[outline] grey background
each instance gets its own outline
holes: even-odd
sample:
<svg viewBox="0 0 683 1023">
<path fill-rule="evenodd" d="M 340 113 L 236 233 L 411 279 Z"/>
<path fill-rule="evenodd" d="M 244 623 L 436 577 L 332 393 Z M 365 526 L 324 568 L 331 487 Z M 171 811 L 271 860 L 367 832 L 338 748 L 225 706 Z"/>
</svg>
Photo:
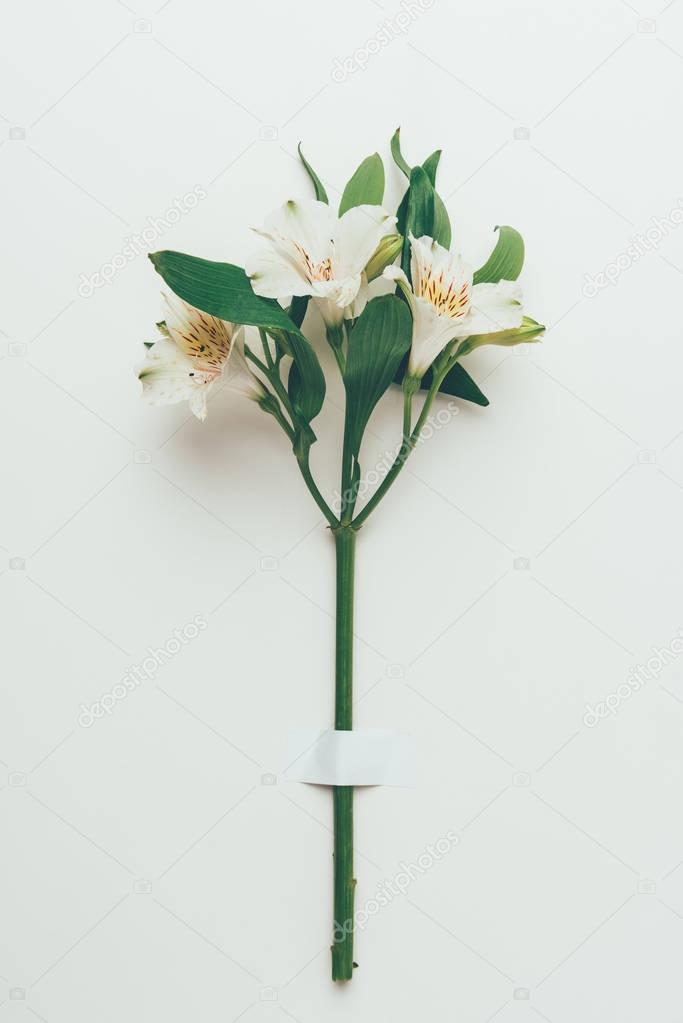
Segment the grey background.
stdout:
<svg viewBox="0 0 683 1023">
<path fill-rule="evenodd" d="M 440 0 L 418 9 L 382 2 L 218 4 L 170 0 L 158 9 L 115 0 L 9 6 L 1 42 L 0 201 L 3 228 L 0 357 L 3 498 L 0 507 L 2 641 L 0 1020 L 57 1023 L 130 1020 L 297 1021 L 441 1018 L 483 1023 L 680 1020 L 683 945 L 682 664 L 673 647 L 680 646 L 683 494 L 682 326 L 683 232 L 674 221 L 681 198 L 682 3 L 486 1 L 468 9 Z M 257 409 L 219 394 L 203 426 L 178 409 L 145 409 L 131 370 L 159 314 L 159 283 L 143 253 L 110 271 L 132 237 L 151 227 L 151 244 L 242 262 L 250 227 L 289 196 L 309 194 L 295 151 L 300 138 L 334 199 L 361 158 L 387 142 L 399 122 L 410 161 L 444 147 L 440 181 L 463 250 L 475 264 L 485 258 L 498 222 L 517 225 L 527 241 L 528 311 L 550 327 L 543 345 L 478 353 L 469 365 L 491 400 L 491 408 L 456 407 L 419 451 L 359 541 L 357 724 L 412 732 L 420 747 L 420 784 L 415 790 L 373 789 L 357 796 L 358 906 L 451 830 L 459 842 L 370 918 L 357 938 L 357 977 L 344 991 L 329 982 L 330 794 L 281 780 L 288 728 L 330 723 L 333 590 L 331 543 L 280 434 Z M 198 615 L 206 626 L 89 728 L 77 717 Z M 326 494 L 335 489 L 342 397 L 334 384 L 314 459 Z M 400 395 L 392 395 L 372 422 L 364 465 L 380 461 L 398 440 Z M 174 202 L 198 187 L 206 196 L 177 217 Z M 641 685 L 624 688 L 637 667 L 658 656 Z M 594 723 L 585 713 L 613 695 L 610 714 Z M 387 158 L 392 197 L 402 185 Z M 386 20 L 395 38 L 379 42 Z"/>
</svg>

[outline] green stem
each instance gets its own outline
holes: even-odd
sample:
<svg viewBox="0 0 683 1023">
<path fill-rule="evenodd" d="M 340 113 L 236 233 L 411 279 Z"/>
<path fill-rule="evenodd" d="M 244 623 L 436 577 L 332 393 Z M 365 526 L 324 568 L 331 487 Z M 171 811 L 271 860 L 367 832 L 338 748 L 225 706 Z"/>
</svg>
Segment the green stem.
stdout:
<svg viewBox="0 0 683 1023">
<path fill-rule="evenodd" d="M 430 409 L 433 401 L 446 372 L 435 377 L 426 398 L 415 426 L 411 434 L 412 410 L 412 402 L 415 391 L 419 388 L 419 380 L 412 378 L 405 378 L 404 385 L 403 440 L 398 453 L 389 471 L 373 496 L 355 518 L 352 524 L 355 529 L 359 529 L 368 517 L 383 498 L 397 477 L 415 446 Z"/>
<path fill-rule="evenodd" d="M 272 415 L 281 427 L 291 442 L 293 443 L 295 439 L 295 432 L 283 414 L 279 403 L 273 394 L 268 393 L 266 397 L 260 400 L 259 404 L 262 409 Z"/>
<path fill-rule="evenodd" d="M 261 328 L 259 328 L 259 333 L 264 353 L 268 366 L 272 369 L 274 365 L 272 354 L 270 347 L 270 342 L 266 332 Z"/>
<path fill-rule="evenodd" d="M 329 524 L 334 529 L 339 525 L 339 521 L 325 500 L 315 482 L 312 475 L 307 454 L 297 458 L 301 474 L 313 498 Z"/>
<path fill-rule="evenodd" d="M 351 979 L 354 964 L 353 957 L 354 897 L 356 884 L 353 867 L 353 786 L 333 786 L 334 833 L 334 926 L 332 952 L 332 980 L 345 981 Z M 355 531 L 347 525 L 334 530 L 336 554 L 336 648 L 335 671 L 335 730 L 352 730 L 353 620 L 355 540 Z"/>
<path fill-rule="evenodd" d="M 292 421 L 292 427 L 287 421 L 277 401 L 273 395 L 269 395 L 269 399 L 261 403 L 263 408 L 273 415 L 292 442 L 296 442 L 298 419 L 286 389 L 280 377 L 278 365 L 267 366 L 247 348 L 246 355 L 264 375 L 273 387 L 277 395 Z M 334 528 L 340 523 L 322 495 L 314 480 L 310 469 L 308 447 L 296 456 L 302 477 L 315 501 L 330 526 Z M 268 344 L 266 339 L 263 344 Z"/>
<path fill-rule="evenodd" d="M 402 437 L 404 444 L 409 438 L 411 433 L 412 415 L 412 401 L 416 388 L 411 387 L 406 387 L 404 382 L 404 396 L 403 419 L 403 426 Z"/>
<path fill-rule="evenodd" d="M 244 347 L 246 356 L 263 374 L 273 387 L 289 416 L 293 424 L 296 424 L 296 417 L 295 412 L 286 389 L 280 377 L 279 367 L 275 365 L 268 366 L 261 361 L 248 347 Z"/>
<path fill-rule="evenodd" d="M 350 524 L 353 514 L 353 509 L 355 502 L 355 496 L 353 490 L 353 458 L 349 448 L 349 434 L 346 425 L 344 431 L 342 457 L 341 486 L 341 502 L 340 521 L 342 525 L 346 525 Z"/>
</svg>

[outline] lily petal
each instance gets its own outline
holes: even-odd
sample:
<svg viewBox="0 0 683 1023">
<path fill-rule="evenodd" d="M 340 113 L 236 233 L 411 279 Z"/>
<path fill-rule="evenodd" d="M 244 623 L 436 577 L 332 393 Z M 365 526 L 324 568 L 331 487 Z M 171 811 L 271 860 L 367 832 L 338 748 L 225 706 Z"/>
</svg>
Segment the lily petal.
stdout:
<svg viewBox="0 0 683 1023">
<path fill-rule="evenodd" d="M 269 238 L 270 248 L 263 246 L 260 251 L 252 253 L 246 262 L 245 271 L 250 279 L 254 293 L 262 297 L 275 298 L 288 298 L 295 295 L 300 296 L 312 294 L 312 286 L 304 271 L 304 263 L 292 246 L 281 240 L 262 235 Z"/>
<path fill-rule="evenodd" d="M 314 297 L 331 301 L 342 311 L 354 301 L 361 286 L 361 273 L 359 272 L 352 276 L 320 282 L 314 282 Z"/>
<path fill-rule="evenodd" d="M 355 319 L 360 316 L 364 309 L 370 299 L 370 288 L 366 274 L 364 271 L 361 275 L 361 282 L 355 297 L 344 310 L 344 319 Z"/>
<path fill-rule="evenodd" d="M 145 361 L 139 369 L 138 376 L 142 384 L 144 400 L 152 406 L 172 404 L 188 401 L 194 414 L 201 420 L 206 419 L 206 399 L 213 378 L 199 371 L 195 361 L 183 353 L 174 342 L 162 338 L 149 349 Z"/>
<path fill-rule="evenodd" d="M 321 269 L 331 257 L 334 216 L 327 204 L 315 200 L 299 203 L 291 200 L 267 217 L 263 230 L 254 231 L 264 240 L 262 244 L 247 260 L 245 268 L 256 294 L 264 297 L 283 298 L 313 294 L 311 282 L 321 276 Z"/>
<path fill-rule="evenodd" d="M 304 250 L 314 265 L 328 258 L 330 241 L 333 235 L 333 227 L 336 219 L 329 205 L 317 200 L 308 200 L 301 202 L 290 200 L 266 217 L 263 233 L 268 236 L 296 240 Z"/>
<path fill-rule="evenodd" d="M 436 358 L 455 336 L 455 326 L 457 321 L 440 315 L 430 302 L 417 297 L 414 301 L 413 316 L 413 337 L 408 366 L 408 375 L 418 378 L 422 378 Z"/>
<path fill-rule="evenodd" d="M 204 422 L 207 416 L 207 410 L 209 387 L 205 387 L 194 392 L 189 401 L 189 407 L 191 411 L 199 421 Z"/>
<path fill-rule="evenodd" d="M 410 306 L 411 310 L 414 315 L 415 298 L 408 278 L 404 271 L 398 266 L 394 265 L 389 265 L 383 272 L 382 277 L 388 280 L 394 281 L 400 287 Z"/>
<path fill-rule="evenodd" d="M 379 243 L 386 235 L 391 233 L 397 219 L 378 206 L 363 205 L 349 209 L 338 222 L 334 236 L 334 253 L 333 257 L 335 276 L 343 277 L 352 274 L 359 274 L 366 266 L 375 252 Z"/>
<path fill-rule="evenodd" d="M 230 359 L 228 365 L 225 380 L 226 386 L 231 390 L 235 391 L 252 400 L 259 401 L 265 397 L 267 392 L 263 384 L 252 370 L 244 354 L 245 328 L 241 326 L 235 336 Z M 255 342 L 251 347 L 256 347 Z M 252 330 L 252 334 L 257 333 Z"/>
<path fill-rule="evenodd" d="M 416 239 L 409 234 L 411 245 L 411 271 L 413 290 L 417 296 L 429 300 L 441 315 L 457 319 L 466 315 L 471 300 L 473 273 L 472 268 L 464 262 L 458 252 L 451 252 L 427 236 Z"/>
<path fill-rule="evenodd" d="M 497 332 L 518 327 L 522 324 L 523 315 L 521 287 L 515 282 L 509 281 L 501 281 L 496 284 L 486 283 L 473 286 L 470 308 L 458 330 L 457 336 L 463 338 L 470 335 L 478 335 Z"/>
<path fill-rule="evenodd" d="M 453 338 L 454 320 L 440 315 L 435 307 L 427 300 L 416 296 L 412 290 L 408 278 L 399 266 L 390 266 L 385 269 L 383 277 L 396 282 L 405 296 L 410 307 L 413 320 L 413 330 L 412 341 L 407 372 L 409 376 L 421 379 L 433 361 L 443 349 Z"/>
</svg>

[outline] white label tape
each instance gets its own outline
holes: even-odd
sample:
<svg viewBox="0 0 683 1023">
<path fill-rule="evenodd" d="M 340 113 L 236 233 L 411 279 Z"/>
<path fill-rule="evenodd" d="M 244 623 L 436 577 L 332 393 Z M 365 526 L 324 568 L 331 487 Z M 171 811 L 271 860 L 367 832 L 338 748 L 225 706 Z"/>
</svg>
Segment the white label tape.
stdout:
<svg viewBox="0 0 683 1023">
<path fill-rule="evenodd" d="M 413 737 L 379 729 L 357 729 L 350 731 L 323 731 L 309 728 L 293 730 L 289 735 L 286 780 L 322 785 L 363 786 L 383 785 L 408 787 L 415 784 L 416 768 L 415 743 Z"/>
</svg>

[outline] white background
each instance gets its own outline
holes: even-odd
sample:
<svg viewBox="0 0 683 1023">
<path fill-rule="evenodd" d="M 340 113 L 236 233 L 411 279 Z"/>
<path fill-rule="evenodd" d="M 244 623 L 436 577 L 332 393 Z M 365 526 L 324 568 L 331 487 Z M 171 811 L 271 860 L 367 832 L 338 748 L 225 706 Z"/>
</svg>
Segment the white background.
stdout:
<svg viewBox="0 0 683 1023">
<path fill-rule="evenodd" d="M 43 0 L 6 9 L 0 87 L 2 472 L 0 590 L 3 623 L 0 1021 L 70 1023 L 197 1019 L 212 1023 L 431 1018 L 506 1023 L 680 1020 L 683 949 L 683 660 L 669 662 L 592 729 L 584 723 L 585 705 L 603 701 L 682 628 L 683 408 L 681 404 L 683 228 L 672 227 L 637 260 L 626 255 L 631 241 L 681 202 L 683 2 L 485 0 L 467 7 L 437 0 L 398 33 L 393 0 L 229 4 L 167 0 L 159 10 L 124 0 Z M 341 989 L 329 981 L 331 807 L 328 791 L 282 782 L 288 728 L 330 725 L 332 704 L 333 570 L 331 543 L 277 426 L 254 407 L 220 394 L 202 425 L 182 407 L 151 411 L 141 403 L 132 369 L 159 315 L 159 280 L 142 254 L 87 297 L 84 284 L 179 198 L 199 186 L 207 196 L 150 244 L 243 262 L 251 227 L 288 197 L 311 194 L 295 153 L 300 138 L 334 201 L 359 160 L 379 147 L 395 198 L 402 182 L 388 159 L 388 140 L 399 122 L 411 163 L 443 146 L 440 184 L 465 255 L 483 262 L 498 222 L 516 225 L 528 243 L 523 283 L 530 313 L 550 326 L 543 345 L 477 353 L 469 367 L 492 401 L 488 410 L 466 405 L 420 449 L 358 543 L 356 724 L 413 733 L 421 750 L 418 788 L 365 790 L 357 796 L 358 907 L 450 830 L 459 843 L 369 921 L 357 937 L 355 981 Z M 199 614 L 209 626 L 90 729 L 78 725 L 78 714 Z M 333 382 L 314 465 L 328 496 L 336 485 L 341 393 Z M 371 424 L 366 469 L 397 443 L 401 397 L 393 393 Z M 590 289 L 585 282 L 621 259 L 615 283 Z M 387 18 L 397 37 L 384 47 L 372 41 Z"/>
</svg>

